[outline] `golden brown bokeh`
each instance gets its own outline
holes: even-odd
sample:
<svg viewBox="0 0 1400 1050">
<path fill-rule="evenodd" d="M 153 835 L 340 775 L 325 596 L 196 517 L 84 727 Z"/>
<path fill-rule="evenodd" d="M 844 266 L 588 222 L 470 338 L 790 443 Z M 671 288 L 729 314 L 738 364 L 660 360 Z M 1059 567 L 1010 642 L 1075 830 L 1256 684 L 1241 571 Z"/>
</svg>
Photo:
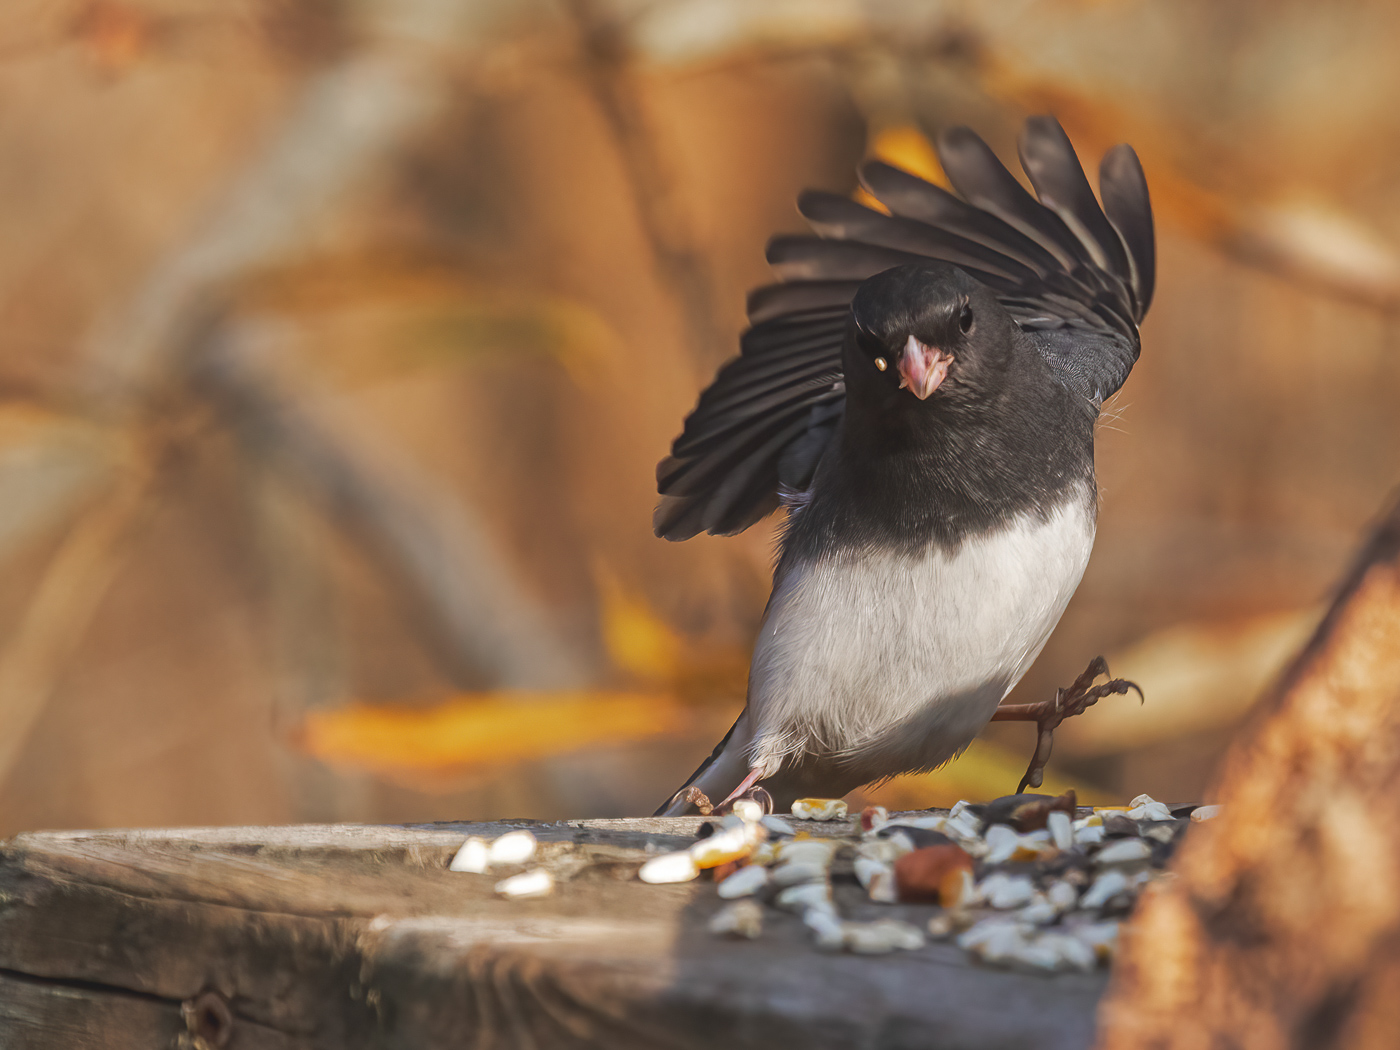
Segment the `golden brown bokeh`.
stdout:
<svg viewBox="0 0 1400 1050">
<path fill-rule="evenodd" d="M 1097 653 L 1144 685 L 1148 705 L 1113 697 L 1061 732 L 1052 781 L 1098 799 L 1198 797 L 1236 723 L 1310 621 L 1370 515 L 1400 474 L 1400 357 L 1393 314 L 1400 295 L 1400 73 L 1391 53 L 1400 12 L 1374 0 L 1330 4 L 1087 2 L 860 4 L 852 0 L 495 2 L 288 0 L 23 0 L 0 9 L 0 392 L 0 774 L 0 828 L 649 813 L 708 752 L 742 706 L 748 651 L 766 596 L 776 521 L 734 538 L 666 544 L 650 535 L 655 466 L 712 370 L 736 349 L 745 291 L 767 280 L 764 240 L 802 227 L 791 202 L 807 185 L 856 194 L 855 165 L 870 154 L 936 178 L 930 143 L 947 126 L 972 123 L 1008 161 L 1026 113 L 1054 111 L 1091 171 L 1109 145 L 1131 141 L 1144 159 L 1159 219 L 1159 285 L 1137 370 L 1107 411 L 1099 439 L 1100 523 L 1096 556 L 1065 620 L 1014 699 L 1047 697 Z M 867 789 L 863 797 L 919 806 L 1013 789 L 1031 744 L 1026 727 L 998 726 L 947 770 Z"/>
</svg>

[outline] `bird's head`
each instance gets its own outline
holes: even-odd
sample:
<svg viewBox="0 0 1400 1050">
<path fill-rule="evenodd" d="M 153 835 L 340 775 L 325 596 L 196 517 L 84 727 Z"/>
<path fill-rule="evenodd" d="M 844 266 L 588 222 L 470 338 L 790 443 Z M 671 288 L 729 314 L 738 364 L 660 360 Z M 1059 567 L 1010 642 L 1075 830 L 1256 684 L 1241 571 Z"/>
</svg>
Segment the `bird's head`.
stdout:
<svg viewBox="0 0 1400 1050">
<path fill-rule="evenodd" d="M 871 277 L 858 288 L 850 308 L 855 352 L 847 364 L 847 385 L 868 386 L 922 402 L 956 404 L 978 399 L 995 390 L 1011 354 L 1014 323 L 990 289 L 950 264 L 932 263 L 894 267 Z"/>
</svg>

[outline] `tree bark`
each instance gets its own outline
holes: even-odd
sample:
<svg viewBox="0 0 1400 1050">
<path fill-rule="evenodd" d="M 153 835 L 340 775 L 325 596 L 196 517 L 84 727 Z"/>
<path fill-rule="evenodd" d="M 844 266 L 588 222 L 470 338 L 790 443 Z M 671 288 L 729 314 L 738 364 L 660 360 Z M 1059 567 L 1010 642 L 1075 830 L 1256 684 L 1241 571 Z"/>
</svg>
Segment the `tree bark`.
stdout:
<svg viewBox="0 0 1400 1050">
<path fill-rule="evenodd" d="M 1343 1047 L 1354 1050 L 1395 1046 L 1400 1025 L 1400 507 L 1397 501 L 1376 529 L 1314 637 L 1260 706 L 1225 761 L 1217 793 L 1223 812 L 1189 836 L 1173 867 L 1178 876 L 1145 895 L 1125 933 L 1123 953 L 1100 1015 L 1100 1050 L 1184 1050 L 1206 1046 L 1274 1050 Z"/>
</svg>

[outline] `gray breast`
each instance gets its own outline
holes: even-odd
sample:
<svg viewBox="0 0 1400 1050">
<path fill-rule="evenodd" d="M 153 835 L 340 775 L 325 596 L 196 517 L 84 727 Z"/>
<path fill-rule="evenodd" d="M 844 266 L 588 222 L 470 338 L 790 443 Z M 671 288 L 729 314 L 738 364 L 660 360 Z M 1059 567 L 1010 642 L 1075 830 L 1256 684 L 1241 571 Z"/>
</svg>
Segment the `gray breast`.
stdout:
<svg viewBox="0 0 1400 1050">
<path fill-rule="evenodd" d="M 755 650 L 750 679 L 749 709 L 756 722 L 750 760 L 770 773 L 799 756 L 819 755 L 858 769 L 863 780 L 938 766 L 965 748 L 1040 652 L 1078 584 L 1088 560 L 1094 536 L 1092 496 L 1080 490 L 1047 517 L 1027 513 L 992 533 L 969 538 L 952 552 L 934 545 L 917 554 L 887 551 L 847 551 L 792 566 L 778 583 Z"/>
</svg>

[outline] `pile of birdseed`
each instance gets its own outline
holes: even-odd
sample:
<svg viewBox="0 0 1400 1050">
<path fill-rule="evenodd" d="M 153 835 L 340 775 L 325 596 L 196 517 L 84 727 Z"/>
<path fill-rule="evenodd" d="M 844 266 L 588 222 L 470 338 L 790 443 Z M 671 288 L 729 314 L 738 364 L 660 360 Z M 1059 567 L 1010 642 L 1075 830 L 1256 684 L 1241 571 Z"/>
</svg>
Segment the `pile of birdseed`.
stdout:
<svg viewBox="0 0 1400 1050">
<path fill-rule="evenodd" d="M 1091 970 L 1113 958 L 1119 926 L 1144 886 L 1158 877 L 1190 824 L 1215 816 L 1218 806 L 1169 806 L 1142 795 L 1126 807 L 1078 808 L 1072 791 L 1062 796 L 1027 794 L 1008 796 L 983 804 L 960 802 L 950 810 L 890 814 L 871 806 L 852 822 L 841 800 L 799 799 L 789 819 L 768 814 L 753 800 L 739 800 L 730 814 L 705 823 L 689 849 L 651 856 L 635 872 L 647 884 L 685 883 L 708 871 L 725 905 L 709 920 L 710 931 L 724 937 L 759 938 L 772 908 L 798 914 L 819 950 L 873 954 L 921 948 L 930 940 L 951 940 L 982 963 L 1033 971 Z M 528 865 L 534 852 L 534 836 L 519 830 L 490 842 L 469 838 L 452 862 L 452 870 L 486 872 L 494 867 Z M 512 900 L 552 893 L 556 882 L 548 867 L 538 865 L 496 883 L 496 892 Z M 886 905 L 898 917 L 879 916 Z"/>
</svg>

